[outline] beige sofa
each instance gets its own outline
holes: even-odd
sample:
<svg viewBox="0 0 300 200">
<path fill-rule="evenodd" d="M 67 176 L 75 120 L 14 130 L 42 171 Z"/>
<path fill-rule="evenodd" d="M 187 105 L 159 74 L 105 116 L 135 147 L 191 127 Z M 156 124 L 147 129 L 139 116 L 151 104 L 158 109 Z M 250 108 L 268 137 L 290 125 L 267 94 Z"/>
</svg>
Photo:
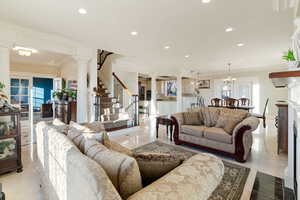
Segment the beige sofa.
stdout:
<svg viewBox="0 0 300 200">
<path fill-rule="evenodd" d="M 38 169 L 42 182 L 42 188 L 46 199 L 55 200 L 120 200 L 121 197 L 102 166 L 81 152 L 73 142 L 63 133 L 64 129 L 60 129 L 44 122 L 37 123 L 37 148 L 39 168 Z M 224 167 L 222 161 L 214 156 L 207 154 L 198 154 L 185 161 L 180 165 L 168 173 L 151 184 L 141 189 L 127 198 L 130 200 L 180 200 L 184 199 L 195 200 L 204 200 L 208 198 L 220 182 L 224 172 Z M 115 158 L 111 157 L 106 162 Z"/>
<path fill-rule="evenodd" d="M 174 136 L 174 141 L 176 145 L 184 144 L 200 148 L 208 151 L 233 157 L 240 162 L 244 162 L 246 161 L 251 150 L 252 142 L 252 132 L 257 129 L 259 122 L 258 118 L 251 116 L 247 111 L 222 108 L 205 107 L 191 109 L 187 112 L 177 113 L 172 116 L 175 125 Z"/>
</svg>

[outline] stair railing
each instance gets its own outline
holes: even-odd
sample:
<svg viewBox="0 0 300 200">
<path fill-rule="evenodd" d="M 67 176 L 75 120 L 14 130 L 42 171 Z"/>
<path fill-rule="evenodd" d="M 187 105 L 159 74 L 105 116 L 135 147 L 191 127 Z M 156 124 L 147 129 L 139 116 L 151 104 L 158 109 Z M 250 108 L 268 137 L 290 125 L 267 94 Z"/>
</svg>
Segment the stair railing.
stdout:
<svg viewBox="0 0 300 200">
<path fill-rule="evenodd" d="M 126 95 L 127 95 L 129 100 L 128 104 L 125 108 L 125 113 L 126 111 L 133 120 L 133 124 L 134 126 L 138 126 L 139 124 L 139 113 L 138 109 L 139 99 L 137 94 L 132 94 L 129 90 L 125 85 L 115 73 L 112 73 L 113 76 L 117 82 L 118 82 L 122 89 L 122 90 L 121 94 L 124 91 Z M 124 106 L 124 102 L 122 102 L 123 104 Z"/>
</svg>

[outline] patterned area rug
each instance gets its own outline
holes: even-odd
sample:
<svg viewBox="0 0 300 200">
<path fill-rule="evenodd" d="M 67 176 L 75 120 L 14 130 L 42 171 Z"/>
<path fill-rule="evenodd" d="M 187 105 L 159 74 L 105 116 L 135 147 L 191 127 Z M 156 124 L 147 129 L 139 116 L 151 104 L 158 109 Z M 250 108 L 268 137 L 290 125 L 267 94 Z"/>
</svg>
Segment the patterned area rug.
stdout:
<svg viewBox="0 0 300 200">
<path fill-rule="evenodd" d="M 237 165 L 227 162 L 223 160 L 224 166 L 225 166 L 224 175 L 222 180 L 220 184 L 212 194 L 209 200 L 239 200 L 243 192 L 244 186 L 250 171 L 250 169 Z M 192 156 L 196 154 L 196 153 L 186 150 L 178 146 L 166 144 L 158 141 L 153 142 L 137 148 L 132 151 L 137 152 L 148 152 L 163 153 L 167 153 L 178 154 L 185 157 L 187 159 Z"/>
</svg>

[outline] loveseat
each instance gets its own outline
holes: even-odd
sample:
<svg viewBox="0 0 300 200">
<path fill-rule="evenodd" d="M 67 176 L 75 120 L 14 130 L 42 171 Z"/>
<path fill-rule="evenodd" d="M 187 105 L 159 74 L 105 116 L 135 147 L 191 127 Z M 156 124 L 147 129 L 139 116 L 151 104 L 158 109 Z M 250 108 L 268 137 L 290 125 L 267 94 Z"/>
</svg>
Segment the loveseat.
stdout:
<svg viewBox="0 0 300 200">
<path fill-rule="evenodd" d="M 252 136 L 252 132 L 258 128 L 259 120 L 255 117 L 251 116 L 247 111 L 223 108 L 207 107 L 200 107 L 198 108 L 191 109 L 187 112 L 177 113 L 172 115 L 172 119 L 175 125 L 174 136 L 174 140 L 175 144 L 179 145 L 183 144 L 200 148 L 208 151 L 233 157 L 239 162 L 245 162 L 247 159 L 251 149 L 253 137 Z"/>
<path fill-rule="evenodd" d="M 208 198 L 220 182 L 224 172 L 224 166 L 221 160 L 214 156 L 207 154 L 198 154 L 190 158 L 148 186 L 142 187 L 137 191 L 126 198 L 122 197 L 120 192 L 128 194 L 130 188 L 136 189 L 140 183 L 140 178 L 136 177 L 140 172 L 126 170 L 137 164 L 132 157 L 116 152 L 111 151 L 105 147 L 100 151 L 94 147 L 99 146 L 101 149 L 103 145 L 97 140 L 105 140 L 106 136 L 98 137 L 99 134 L 92 135 L 88 132 L 89 138 L 84 143 L 81 141 L 87 137 L 86 133 L 72 132 L 64 125 L 55 125 L 43 122 L 37 123 L 37 141 L 38 171 L 41 177 L 41 187 L 44 192 L 45 199 L 54 200 L 119 200 L 123 199 L 134 200 L 204 200 Z M 110 141 L 110 145 L 117 145 Z M 81 151 L 85 146 L 85 153 Z M 120 165 L 117 163 L 122 157 Z M 127 182 L 123 181 L 127 176 Z M 122 185 L 117 185 L 122 181 Z M 117 179 L 112 178 L 110 177 L 117 177 Z M 127 167 L 124 171 L 123 168 Z"/>
</svg>

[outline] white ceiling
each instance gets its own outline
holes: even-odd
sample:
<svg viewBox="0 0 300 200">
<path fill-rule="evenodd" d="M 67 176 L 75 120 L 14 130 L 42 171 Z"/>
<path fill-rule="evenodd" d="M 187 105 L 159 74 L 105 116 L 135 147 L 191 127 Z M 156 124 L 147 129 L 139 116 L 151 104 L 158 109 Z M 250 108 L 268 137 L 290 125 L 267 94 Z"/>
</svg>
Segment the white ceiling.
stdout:
<svg viewBox="0 0 300 200">
<path fill-rule="evenodd" d="M 52 52 L 44 51 L 39 50 L 38 53 L 34 53 L 30 56 L 22 56 L 18 55 L 18 52 L 14 50 L 11 50 L 10 55 L 10 59 L 12 63 L 19 64 L 29 65 L 38 66 L 45 66 L 60 67 L 63 62 L 67 59 L 69 59 L 69 56 L 57 53 Z"/>
<path fill-rule="evenodd" d="M 54 33 L 82 42 L 87 45 L 112 51 L 129 57 L 142 68 L 154 71 L 162 69 L 175 71 L 196 69 L 200 71 L 224 71 L 227 61 L 233 61 L 232 70 L 248 67 L 270 66 L 282 63 L 281 58 L 282 52 L 290 46 L 290 37 L 293 31 L 293 9 L 288 9 L 276 13 L 272 8 L 272 0 L 213 0 L 208 4 L 203 4 L 201 0 L 163 0 L 159 1 L 139 0 L 41 0 L 0 0 L 0 19 L 31 28 L 49 33 Z M 79 15 L 77 11 L 79 7 L 87 8 L 87 15 Z M 235 31 L 225 34 L 225 29 L 230 26 L 234 27 Z M 246 44 L 242 47 L 237 47 L 236 44 L 241 42 Z M 138 32 L 137 36 L 129 35 L 134 30 Z M 171 48 L 167 51 L 163 47 L 168 44 Z M 183 56 L 187 54 L 191 56 L 187 59 Z"/>
</svg>

